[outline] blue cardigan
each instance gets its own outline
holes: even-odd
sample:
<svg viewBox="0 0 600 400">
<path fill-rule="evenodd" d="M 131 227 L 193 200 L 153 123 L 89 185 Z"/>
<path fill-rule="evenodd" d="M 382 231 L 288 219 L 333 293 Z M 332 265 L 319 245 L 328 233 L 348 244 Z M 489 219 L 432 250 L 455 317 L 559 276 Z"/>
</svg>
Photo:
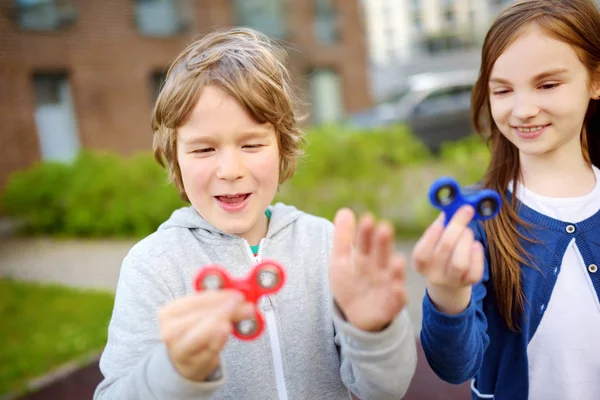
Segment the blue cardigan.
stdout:
<svg viewBox="0 0 600 400">
<path fill-rule="evenodd" d="M 519 231 L 541 243 L 534 244 L 523 241 L 524 248 L 531 255 L 537 269 L 521 265 L 522 290 L 526 296 L 524 312 L 519 321 L 521 332 L 516 333 L 509 330 L 497 307 L 491 274 L 488 265 L 490 256 L 487 252 L 484 276 L 481 282 L 474 285 L 470 304 L 461 314 L 452 316 L 439 312 L 426 293 L 423 303 L 423 323 L 420 337 L 425 354 L 430 366 L 440 378 L 450 383 L 459 384 L 472 378 L 472 399 L 527 399 L 529 390 L 527 347 L 540 323 L 557 279 L 563 257 L 570 241 L 574 238 L 586 265 L 600 265 L 600 211 L 593 216 L 576 224 L 567 223 L 547 217 L 520 203 L 518 213 L 522 219 L 533 224 L 529 232 L 521 227 Z M 589 274 L 596 292 L 600 299 L 600 269 L 593 269 Z M 476 238 L 487 248 L 487 242 L 481 223 L 472 223 Z"/>
</svg>

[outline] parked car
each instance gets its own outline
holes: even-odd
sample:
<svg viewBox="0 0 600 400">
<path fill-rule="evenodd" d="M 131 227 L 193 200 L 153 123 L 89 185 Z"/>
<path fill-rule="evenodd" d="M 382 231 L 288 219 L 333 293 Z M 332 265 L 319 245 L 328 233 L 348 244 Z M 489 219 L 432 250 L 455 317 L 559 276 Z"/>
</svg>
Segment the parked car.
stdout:
<svg viewBox="0 0 600 400">
<path fill-rule="evenodd" d="M 391 97 L 371 109 L 352 115 L 347 122 L 351 127 L 370 129 L 400 123 L 406 123 L 416 137 L 423 141 L 427 147 L 434 151 L 438 151 L 442 142 L 456 140 L 473 133 L 470 110 L 471 100 L 471 93 L 478 74 L 477 70 L 461 70 L 456 71 L 424 73 L 411 76 L 407 79 L 406 87 Z"/>
</svg>

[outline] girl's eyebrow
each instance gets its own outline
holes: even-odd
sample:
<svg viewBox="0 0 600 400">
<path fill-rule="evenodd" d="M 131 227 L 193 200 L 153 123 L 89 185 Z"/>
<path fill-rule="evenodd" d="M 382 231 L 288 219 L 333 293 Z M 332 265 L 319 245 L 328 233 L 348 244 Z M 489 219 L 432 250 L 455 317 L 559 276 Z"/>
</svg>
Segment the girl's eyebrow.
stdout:
<svg viewBox="0 0 600 400">
<path fill-rule="evenodd" d="M 531 81 L 536 82 L 553 76 L 562 74 L 568 72 L 567 68 L 559 68 L 543 72 L 535 76 Z M 489 81 L 491 83 L 510 84 L 511 82 L 502 78 L 495 77 L 491 77 Z"/>
</svg>

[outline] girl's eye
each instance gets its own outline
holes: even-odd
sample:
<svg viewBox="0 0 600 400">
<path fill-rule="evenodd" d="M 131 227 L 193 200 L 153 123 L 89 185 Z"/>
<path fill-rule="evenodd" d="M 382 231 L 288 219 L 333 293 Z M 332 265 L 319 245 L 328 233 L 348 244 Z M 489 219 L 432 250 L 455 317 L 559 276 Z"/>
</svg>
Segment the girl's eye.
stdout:
<svg viewBox="0 0 600 400">
<path fill-rule="evenodd" d="M 249 145 L 244 145 L 243 148 L 248 148 L 253 149 L 258 148 L 263 146 L 260 144 L 247 144 Z"/>
<path fill-rule="evenodd" d="M 497 95 L 501 95 L 506 94 L 510 92 L 510 90 L 506 89 L 499 89 L 494 91 L 493 90 L 492 94 Z"/>
</svg>

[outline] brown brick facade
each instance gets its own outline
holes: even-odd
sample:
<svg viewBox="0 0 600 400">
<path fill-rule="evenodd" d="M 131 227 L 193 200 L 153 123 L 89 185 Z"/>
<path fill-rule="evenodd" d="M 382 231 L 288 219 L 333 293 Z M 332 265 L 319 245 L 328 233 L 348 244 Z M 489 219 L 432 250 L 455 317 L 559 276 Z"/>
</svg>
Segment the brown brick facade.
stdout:
<svg viewBox="0 0 600 400">
<path fill-rule="evenodd" d="M 177 36 L 162 38 L 144 36 L 136 29 L 134 12 L 135 0 L 71 0 L 77 11 L 77 18 L 71 25 L 52 32 L 35 32 L 21 29 L 14 20 L 14 0 L 0 0 L 0 191 L 5 186 L 7 178 L 12 171 L 25 168 L 40 159 L 40 149 L 34 116 L 36 101 L 32 78 L 34 73 L 64 72 L 68 74 L 81 147 L 115 151 L 126 154 L 151 148 L 150 115 L 154 96 L 151 81 L 152 74 L 163 70 L 176 55 L 196 36 L 218 27 L 232 26 L 235 22 L 232 0 L 191 0 L 193 23 L 187 31 Z M 368 87 L 366 46 L 359 0 L 334 0 L 338 15 L 340 39 L 336 45 L 327 47 L 319 44 L 312 34 L 315 0 L 290 0 L 287 6 L 288 40 L 296 50 L 291 52 L 290 63 L 291 70 L 303 92 L 308 92 L 306 75 L 314 68 L 330 67 L 340 74 L 345 112 L 353 112 L 368 107 L 371 101 Z"/>
</svg>

